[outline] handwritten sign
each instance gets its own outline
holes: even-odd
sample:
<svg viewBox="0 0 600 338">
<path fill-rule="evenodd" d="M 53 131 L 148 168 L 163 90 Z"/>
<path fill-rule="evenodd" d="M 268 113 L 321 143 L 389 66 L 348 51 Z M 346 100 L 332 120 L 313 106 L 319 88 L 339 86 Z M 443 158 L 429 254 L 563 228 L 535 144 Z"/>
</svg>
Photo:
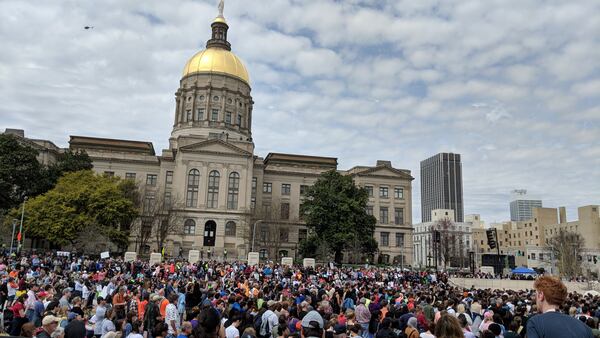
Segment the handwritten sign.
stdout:
<svg viewBox="0 0 600 338">
<path fill-rule="evenodd" d="M 125 252 L 124 257 L 124 261 L 129 262 L 137 260 L 137 253 L 135 252 Z"/>
</svg>

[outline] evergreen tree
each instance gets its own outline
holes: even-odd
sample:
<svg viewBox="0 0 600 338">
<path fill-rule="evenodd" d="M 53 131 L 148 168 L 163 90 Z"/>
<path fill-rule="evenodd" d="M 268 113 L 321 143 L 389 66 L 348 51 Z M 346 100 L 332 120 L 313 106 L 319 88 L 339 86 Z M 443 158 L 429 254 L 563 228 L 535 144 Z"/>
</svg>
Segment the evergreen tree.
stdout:
<svg viewBox="0 0 600 338">
<path fill-rule="evenodd" d="M 335 170 L 331 170 L 322 174 L 315 184 L 309 188 L 301 205 L 300 211 L 307 226 L 313 235 L 307 239 L 313 243 L 318 243 L 326 248 L 325 251 L 333 253 L 335 261 L 341 263 L 344 251 L 360 252 L 366 255 L 370 255 L 377 251 L 377 246 L 373 238 L 376 220 L 372 215 L 368 215 L 366 211 L 368 200 L 368 194 L 366 190 L 355 185 L 352 177 L 342 175 Z M 302 243 L 300 248 L 315 249 L 313 244 Z"/>
</svg>

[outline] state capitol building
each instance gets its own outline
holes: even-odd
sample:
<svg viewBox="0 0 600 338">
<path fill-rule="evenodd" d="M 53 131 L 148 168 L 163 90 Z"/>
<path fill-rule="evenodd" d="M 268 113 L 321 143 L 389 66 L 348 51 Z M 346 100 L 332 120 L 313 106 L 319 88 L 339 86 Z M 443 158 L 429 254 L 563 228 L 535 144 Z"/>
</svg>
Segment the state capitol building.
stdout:
<svg viewBox="0 0 600 338">
<path fill-rule="evenodd" d="M 252 136 L 253 105 L 250 76 L 241 59 L 232 52 L 227 37 L 229 27 L 222 13 L 211 23 L 212 35 L 206 44 L 206 48 L 191 57 L 185 65 L 178 89 L 175 94 L 175 114 L 168 148 L 157 155 L 151 142 L 78 136 L 70 136 L 69 148 L 74 151 L 82 150 L 90 154 L 95 172 L 135 180 L 141 187 L 144 208 L 160 200 L 171 206 L 179 224 L 169 235 L 164 245 L 167 253 L 174 255 L 181 253 L 186 257 L 188 250 L 196 249 L 221 258 L 226 249 L 228 258 L 244 259 L 252 249 L 259 253 L 261 259 L 278 261 L 283 256 L 298 258 L 298 243 L 309 235 L 299 213 L 304 191 L 325 171 L 336 170 L 345 175 L 351 175 L 356 184 L 366 188 L 370 196 L 367 211 L 377 219 L 375 238 L 379 244 L 378 261 L 384 263 L 412 264 L 412 177 L 409 170 L 393 168 L 390 161 L 376 161 L 375 166 L 357 166 L 344 171 L 337 168 L 337 158 L 279 153 L 270 153 L 264 158 L 255 154 Z M 7 130 L 38 150 L 40 161 L 51 162 L 54 155 L 64 151 L 49 141 L 24 138 L 23 130 Z M 154 236 L 149 236 L 148 243 L 138 247 L 139 234 L 132 233 L 130 250 L 145 253 L 160 252 Z M 152 231 L 154 224 L 150 221 L 141 223 L 140 231 Z"/>
</svg>

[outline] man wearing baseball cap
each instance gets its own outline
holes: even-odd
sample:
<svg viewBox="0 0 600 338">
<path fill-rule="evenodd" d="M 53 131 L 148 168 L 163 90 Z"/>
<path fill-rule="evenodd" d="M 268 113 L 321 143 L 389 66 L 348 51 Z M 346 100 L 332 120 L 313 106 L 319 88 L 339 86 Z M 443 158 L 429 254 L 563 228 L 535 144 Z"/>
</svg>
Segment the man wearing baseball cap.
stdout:
<svg viewBox="0 0 600 338">
<path fill-rule="evenodd" d="M 303 318 L 301 322 L 301 338 L 322 338 L 323 334 L 324 322 L 322 317 L 317 311 L 313 310 L 306 314 Z"/>
<path fill-rule="evenodd" d="M 46 315 L 42 320 L 42 331 L 35 336 L 38 338 L 50 338 L 52 334 L 57 328 L 60 321 L 60 318 L 56 317 L 52 315 Z"/>
</svg>

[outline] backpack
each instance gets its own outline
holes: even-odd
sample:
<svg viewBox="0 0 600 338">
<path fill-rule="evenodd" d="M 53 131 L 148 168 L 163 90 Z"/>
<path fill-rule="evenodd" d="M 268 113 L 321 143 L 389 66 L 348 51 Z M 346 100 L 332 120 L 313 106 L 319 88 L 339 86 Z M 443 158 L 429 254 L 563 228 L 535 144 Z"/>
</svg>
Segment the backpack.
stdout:
<svg viewBox="0 0 600 338">
<path fill-rule="evenodd" d="M 257 336 L 259 338 L 267 338 L 271 336 L 271 329 L 269 326 L 268 319 L 275 314 L 271 314 L 271 316 L 267 317 L 265 321 L 262 320 L 264 313 L 259 316 L 259 318 L 255 319 L 255 325 L 258 324 L 258 330 L 256 330 Z"/>
<path fill-rule="evenodd" d="M 354 302 L 352 298 L 346 298 L 343 303 L 342 306 L 343 309 L 350 309 L 354 310 L 355 306 L 354 307 Z"/>
<path fill-rule="evenodd" d="M 262 320 L 262 315 L 264 314 L 264 310 L 263 312 L 259 312 L 254 318 L 253 325 L 253 327 L 258 337 L 260 334 L 260 333 L 262 326 L 263 321 Z"/>
</svg>

